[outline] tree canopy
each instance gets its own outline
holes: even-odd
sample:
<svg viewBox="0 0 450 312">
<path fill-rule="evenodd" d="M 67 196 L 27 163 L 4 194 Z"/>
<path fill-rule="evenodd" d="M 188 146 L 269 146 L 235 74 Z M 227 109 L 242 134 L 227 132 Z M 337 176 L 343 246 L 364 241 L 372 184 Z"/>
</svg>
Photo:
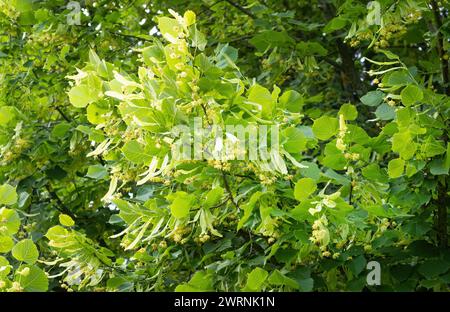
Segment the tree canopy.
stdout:
<svg viewBox="0 0 450 312">
<path fill-rule="evenodd" d="M 450 25 L 448 1 L 340 0 L 285 1 L 275 0 L 124 1 L 0 0 L 0 291 L 363 291 L 450 290 L 450 253 L 448 247 L 450 82 L 449 73 Z M 207 151 L 228 147 L 235 153 L 246 153 L 235 142 L 252 143 L 251 133 L 240 137 L 227 132 L 222 141 L 218 127 L 256 127 L 279 133 L 280 148 L 267 150 L 269 162 L 244 156 L 240 159 L 205 157 L 178 160 L 172 152 L 185 133 L 174 129 L 188 129 L 199 119 L 212 146 L 202 146 Z M 376 285 L 368 284 L 368 262 L 379 262 L 382 280 Z"/>
</svg>

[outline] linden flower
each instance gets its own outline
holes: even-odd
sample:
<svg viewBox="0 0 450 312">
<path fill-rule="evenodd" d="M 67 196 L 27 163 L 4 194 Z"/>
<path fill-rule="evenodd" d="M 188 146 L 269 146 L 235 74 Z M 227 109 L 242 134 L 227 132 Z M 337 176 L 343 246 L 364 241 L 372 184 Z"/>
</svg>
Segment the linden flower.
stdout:
<svg viewBox="0 0 450 312">
<path fill-rule="evenodd" d="M 322 205 L 320 202 L 314 207 L 316 208 L 311 208 L 307 211 L 312 215 L 314 215 L 322 210 Z"/>
<path fill-rule="evenodd" d="M 346 149 L 346 145 L 345 145 L 343 140 L 342 138 L 338 138 L 336 142 L 336 148 L 342 151 L 345 151 Z"/>
<path fill-rule="evenodd" d="M 181 71 L 182 70 L 185 68 L 185 64 L 180 62 L 181 63 L 177 63 L 175 66 L 176 69 Z"/>
<path fill-rule="evenodd" d="M 182 240 L 182 236 L 179 234 L 174 234 L 173 238 L 174 242 L 180 242 Z"/>
<path fill-rule="evenodd" d="M 20 284 L 19 282 L 13 282 L 12 286 L 10 290 L 14 292 L 19 292 L 23 290 L 23 289 Z"/>
<path fill-rule="evenodd" d="M 330 208 L 334 208 L 336 207 L 336 203 L 332 200 L 329 198 L 324 198 L 322 202 L 323 202 L 324 205 Z"/>
<path fill-rule="evenodd" d="M 326 251 L 322 253 L 322 256 L 327 258 L 331 256 L 331 253 L 328 251 Z"/>
<path fill-rule="evenodd" d="M 18 273 L 20 275 L 24 276 L 28 276 L 30 273 L 30 268 L 28 267 L 25 268 L 21 271 L 16 273 Z"/>
<path fill-rule="evenodd" d="M 327 231 L 323 229 L 322 230 L 318 230 L 315 235 L 316 239 L 320 240 L 324 240 L 322 239 L 326 238 L 327 234 Z"/>
</svg>

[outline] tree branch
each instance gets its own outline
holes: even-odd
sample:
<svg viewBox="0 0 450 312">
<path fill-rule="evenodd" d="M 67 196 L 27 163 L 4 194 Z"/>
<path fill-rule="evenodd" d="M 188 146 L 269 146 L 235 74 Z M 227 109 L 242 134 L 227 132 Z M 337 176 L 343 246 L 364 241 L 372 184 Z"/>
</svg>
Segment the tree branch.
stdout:
<svg viewBox="0 0 450 312">
<path fill-rule="evenodd" d="M 434 17 L 437 28 L 437 49 L 439 57 L 441 61 L 441 65 L 444 87 L 445 93 L 450 96 L 450 87 L 449 66 L 449 60 L 444 58 L 445 53 L 444 46 L 444 40 L 443 35 L 441 30 L 442 26 L 442 21 L 438 5 L 435 0 L 431 0 L 431 4 Z"/>
<path fill-rule="evenodd" d="M 444 178 L 438 188 L 438 196 L 436 200 L 434 200 L 436 206 L 436 222 L 438 243 L 441 248 L 447 248 L 448 244 L 448 210 L 447 206 L 449 201 L 448 191 L 447 189 L 448 185 L 446 179 Z M 431 5 L 437 29 L 437 49 L 439 57 L 441 61 L 441 68 L 445 93 L 450 96 L 449 62 L 444 57 L 445 53 L 444 46 L 444 38 L 441 31 L 442 23 L 439 7 L 435 0 L 431 0 Z M 449 139 L 447 132 L 444 132 L 443 141 L 448 144 Z"/>
<path fill-rule="evenodd" d="M 71 121 L 65 114 L 61 109 L 59 106 L 56 105 L 54 106 L 55 108 L 63 118 L 65 120 L 68 122 L 72 122 Z"/>
<path fill-rule="evenodd" d="M 235 200 L 228 182 L 226 174 L 224 170 L 221 170 L 222 174 L 222 177 L 224 182 L 224 186 L 226 190 L 229 195 L 229 198 L 233 204 L 238 210 L 240 209 L 236 201 Z"/>
<path fill-rule="evenodd" d="M 234 2 L 230 0 L 224 0 L 228 3 L 237 9 L 250 17 L 254 19 L 256 19 L 256 16 L 248 10 L 245 8 Z"/>
<path fill-rule="evenodd" d="M 56 205 L 56 209 L 63 213 L 68 215 L 74 219 L 76 219 L 75 215 L 71 212 L 69 208 L 65 205 L 56 193 L 57 192 L 53 191 L 49 185 L 50 184 L 46 184 L 45 186 L 47 190 L 51 197 L 57 201 L 58 205 Z"/>
</svg>

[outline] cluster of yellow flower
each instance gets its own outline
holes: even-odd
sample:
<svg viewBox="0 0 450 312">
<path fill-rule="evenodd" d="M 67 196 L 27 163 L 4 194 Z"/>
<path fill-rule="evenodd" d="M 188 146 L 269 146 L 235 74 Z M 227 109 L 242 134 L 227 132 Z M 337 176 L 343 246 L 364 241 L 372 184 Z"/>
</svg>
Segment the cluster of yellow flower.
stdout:
<svg viewBox="0 0 450 312">
<path fill-rule="evenodd" d="M 9 1 L 3 1 L 0 0 L 0 12 L 4 14 L 9 17 L 9 18 L 14 19 L 18 18 L 20 16 L 20 12 L 17 10 L 16 10 L 14 6 L 10 4 Z M 7 2 L 9 3 L 7 4 L 6 2 Z"/>
<path fill-rule="evenodd" d="M 231 163 L 229 162 L 225 162 L 218 160 L 208 160 L 208 164 L 216 169 L 222 170 L 227 172 L 231 170 Z"/>
<path fill-rule="evenodd" d="M 211 239 L 210 235 L 209 235 L 205 233 L 206 234 L 200 234 L 198 237 L 194 238 L 194 242 L 199 243 L 197 244 L 201 244 L 205 243 Z"/>
<path fill-rule="evenodd" d="M 325 247 L 329 244 L 330 240 L 330 235 L 329 231 L 327 227 L 328 223 L 326 216 L 322 215 L 319 219 L 315 220 L 312 227 L 313 231 L 312 232 L 312 236 L 309 238 L 311 242 L 320 247 Z"/>
<path fill-rule="evenodd" d="M 350 40 L 350 46 L 352 47 L 356 47 L 360 45 L 361 41 L 370 40 L 373 38 L 373 34 L 371 30 L 364 30 L 366 31 L 361 31 L 356 34 L 355 37 Z"/>
<path fill-rule="evenodd" d="M 360 154 L 356 153 L 346 153 L 345 152 L 344 157 L 349 160 L 356 161 L 360 158 Z"/>
<path fill-rule="evenodd" d="M 68 292 L 73 292 L 73 289 L 68 286 L 67 284 L 63 283 L 62 282 L 60 286 L 63 290 L 64 289 Z"/>
<path fill-rule="evenodd" d="M 142 137 L 143 133 L 143 129 L 141 128 L 128 127 L 124 133 L 123 134 L 123 142 L 125 143 L 130 141 L 135 140 Z"/>
<path fill-rule="evenodd" d="M 177 226 L 171 234 L 171 238 L 174 242 L 179 243 L 184 243 L 188 240 L 184 240 L 183 237 L 191 232 L 191 228 L 187 226 Z"/>
<path fill-rule="evenodd" d="M 162 240 L 158 245 L 159 248 L 166 249 L 167 247 L 167 242 L 164 240 Z"/>
<path fill-rule="evenodd" d="M 379 228 L 379 229 L 381 232 L 385 232 L 387 229 L 391 224 L 389 220 L 387 218 L 383 218 L 381 221 Z"/>
<path fill-rule="evenodd" d="M 4 149 L 1 154 L 1 159 L 0 163 L 1 165 L 5 165 L 11 162 L 20 157 L 22 153 L 30 147 L 30 143 L 31 142 L 26 139 L 19 136 L 20 137 L 14 137 L 10 146 L 9 144 L 4 147 Z"/>
<path fill-rule="evenodd" d="M 404 17 L 404 20 L 407 24 L 411 24 L 416 23 L 422 18 L 422 12 L 419 10 L 414 10 L 416 9 L 412 10 Z"/>
<path fill-rule="evenodd" d="M 261 184 L 266 185 L 271 185 L 277 181 L 277 177 L 274 175 L 270 173 L 260 173 L 259 176 L 258 176 L 261 182 Z"/>
<path fill-rule="evenodd" d="M 15 281 L 14 283 L 13 281 L 11 288 L 10 288 L 6 291 L 11 292 L 23 292 L 23 289 L 19 282 Z"/>
<path fill-rule="evenodd" d="M 103 128 L 103 130 L 108 137 L 112 137 L 117 135 L 121 135 L 120 127 L 120 123 L 123 121 L 121 119 L 112 117 L 109 117 L 109 119 L 107 119 L 106 123 L 102 124 L 97 127 L 102 128 Z"/>
<path fill-rule="evenodd" d="M 400 24 L 393 23 L 385 26 L 381 28 L 379 32 L 380 36 L 378 40 L 374 45 L 375 48 L 385 48 L 389 46 L 389 42 L 390 40 L 399 38 L 405 34 L 407 30 L 405 26 Z"/>
<path fill-rule="evenodd" d="M 111 170 L 111 176 L 116 177 L 118 180 L 126 182 L 131 182 L 136 180 L 138 173 L 136 170 L 136 169 L 130 167 L 128 168 L 124 168 L 116 167 Z"/>
</svg>

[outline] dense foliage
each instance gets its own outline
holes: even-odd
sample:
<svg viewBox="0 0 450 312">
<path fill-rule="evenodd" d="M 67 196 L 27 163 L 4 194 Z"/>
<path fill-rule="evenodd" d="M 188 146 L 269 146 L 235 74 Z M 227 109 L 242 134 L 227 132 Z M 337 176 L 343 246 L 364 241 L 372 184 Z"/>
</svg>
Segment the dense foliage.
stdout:
<svg viewBox="0 0 450 312">
<path fill-rule="evenodd" d="M 77 6 L 66 1 L 0 0 L 0 291 L 238 291 L 242 290 L 309 291 L 375 291 L 450 290 L 450 253 L 448 249 L 448 222 L 450 147 L 448 139 L 450 101 L 449 54 L 450 22 L 448 1 L 401 0 L 263 1 L 215 0 L 183 1 L 82 1 L 80 23 L 72 23 Z M 176 125 L 191 125 L 195 117 L 201 117 L 205 127 L 216 125 L 277 125 L 281 134 L 281 154 L 269 152 L 274 166 L 258 160 L 207 159 L 178 160 L 171 153 L 181 134 L 173 130 Z M 370 260 L 381 263 L 381 286 L 368 286 L 366 265 Z M 230 134 L 223 145 L 232 144 L 234 136 Z M 218 133 L 208 133 L 213 140 Z"/>
</svg>

